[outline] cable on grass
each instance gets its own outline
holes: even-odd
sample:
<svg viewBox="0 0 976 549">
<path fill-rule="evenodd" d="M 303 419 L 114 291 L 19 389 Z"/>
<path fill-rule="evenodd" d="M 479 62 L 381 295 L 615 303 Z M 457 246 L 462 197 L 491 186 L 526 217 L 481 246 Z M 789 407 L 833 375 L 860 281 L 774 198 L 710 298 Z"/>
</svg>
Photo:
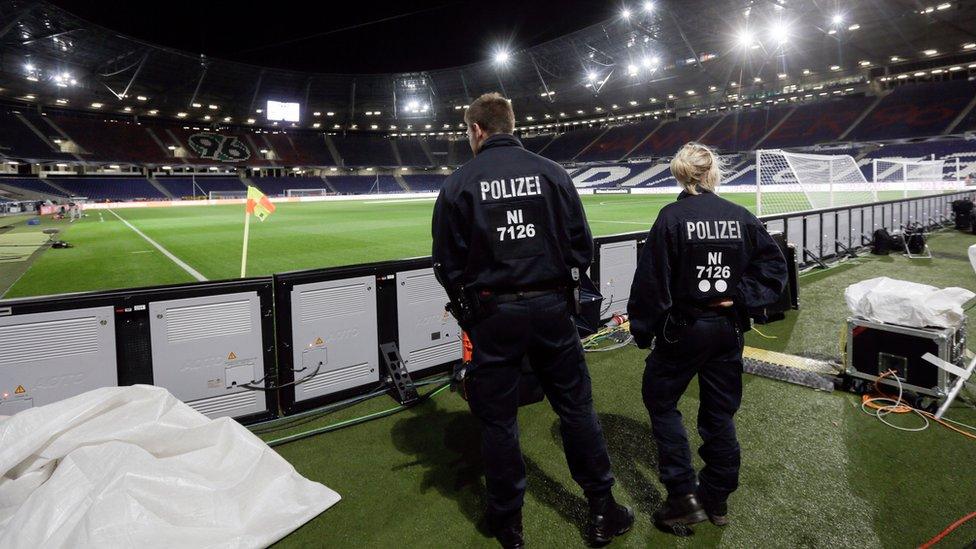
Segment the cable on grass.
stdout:
<svg viewBox="0 0 976 549">
<path fill-rule="evenodd" d="M 919 549 L 929 549 L 940 541 L 953 531 L 966 522 L 976 517 L 976 510 L 962 517 L 954 522 L 930 540 L 919 546 Z"/>
<path fill-rule="evenodd" d="M 938 419 L 932 413 L 912 407 L 903 401 L 903 384 L 892 369 L 880 375 L 874 382 L 875 394 L 862 396 L 861 410 L 865 413 L 875 417 L 888 426 L 905 432 L 918 432 L 927 429 L 932 421 L 937 423 L 948 429 L 976 441 L 976 427 L 946 418 Z M 895 425 L 885 419 L 886 415 L 891 413 L 899 414 L 914 413 L 923 419 L 925 423 L 922 427 L 909 428 Z M 898 394 L 894 396 L 886 393 L 881 389 L 880 380 L 890 376 L 894 380 L 898 388 Z M 875 411 L 869 411 L 869 408 Z"/>
<path fill-rule="evenodd" d="M 432 398 L 450 387 L 450 381 L 442 385 L 438 388 L 424 395 L 417 401 L 409 406 L 405 405 L 400 405 L 386 410 L 347 420 L 319 428 L 267 441 L 268 446 L 273 447 L 313 436 L 338 430 L 395 414 L 420 404 Z"/>
<path fill-rule="evenodd" d="M 754 326 L 752 326 L 752 330 L 758 335 L 763 338 L 769 340 L 773 340 L 778 339 L 778 336 L 770 336 L 765 334 L 757 328 Z"/>
</svg>

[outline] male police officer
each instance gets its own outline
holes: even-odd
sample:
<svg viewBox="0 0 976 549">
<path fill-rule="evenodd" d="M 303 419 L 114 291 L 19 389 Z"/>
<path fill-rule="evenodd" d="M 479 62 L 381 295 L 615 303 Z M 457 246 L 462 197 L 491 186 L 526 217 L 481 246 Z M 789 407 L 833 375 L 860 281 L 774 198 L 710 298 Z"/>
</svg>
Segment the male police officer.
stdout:
<svg viewBox="0 0 976 549">
<path fill-rule="evenodd" d="M 782 254 L 761 223 L 747 210 L 713 194 L 722 177 L 718 158 L 709 148 L 690 142 L 677 153 L 671 164 L 672 173 L 685 190 L 659 213 L 641 252 L 628 304 L 632 333 L 639 347 L 648 348 L 656 335 L 654 349 L 648 358 L 643 383 L 643 399 L 649 411 L 658 451 L 660 479 L 669 493 L 663 508 L 655 514 L 655 523 L 662 529 L 675 531 L 708 518 L 717 525 L 728 524 L 726 499 L 737 488 L 740 454 L 732 417 L 741 403 L 743 332 L 751 329 L 747 309 L 771 304 L 782 294 L 788 270 Z M 699 378 L 698 430 L 704 442 L 699 451 L 705 465 L 697 479 L 692 465 L 689 444 L 676 403 L 696 373 Z"/>
<path fill-rule="evenodd" d="M 573 291 L 573 270 L 584 271 L 592 260 L 592 239 L 580 200 L 570 177 L 561 166 L 524 149 L 514 133 L 514 115 L 510 102 L 495 92 L 476 99 L 465 112 L 469 142 L 476 157 L 447 178 L 435 205 L 432 224 L 433 259 L 442 283 L 454 302 L 467 302 L 459 319 L 473 342 L 473 366 L 464 381 L 470 408 L 481 423 L 488 501 L 488 528 L 504 547 L 523 547 L 521 510 L 526 483 L 524 462 L 520 451 L 516 418 L 521 362 L 527 355 L 550 402 L 560 419 L 562 441 L 572 475 L 589 499 L 590 509 L 586 538 L 598 547 L 631 528 L 633 511 L 616 503 L 610 491 L 614 482 L 602 429 L 593 410 L 590 379 L 567 297 Z"/>
</svg>

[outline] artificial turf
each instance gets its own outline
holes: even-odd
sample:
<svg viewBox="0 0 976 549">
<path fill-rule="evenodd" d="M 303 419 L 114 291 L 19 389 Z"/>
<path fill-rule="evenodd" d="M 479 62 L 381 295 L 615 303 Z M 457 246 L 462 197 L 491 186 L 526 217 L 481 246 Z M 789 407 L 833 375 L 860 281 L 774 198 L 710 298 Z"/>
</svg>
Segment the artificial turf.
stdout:
<svg viewBox="0 0 976 549">
<path fill-rule="evenodd" d="M 636 528 L 614 544 L 620 547 L 912 547 L 924 542 L 957 518 L 976 509 L 976 442 L 935 425 L 918 434 L 894 430 L 859 411 L 859 398 L 844 392 L 827 393 L 746 375 L 744 403 L 736 421 L 743 452 L 742 485 L 730 500 L 732 524 L 722 529 L 703 523 L 690 538 L 677 538 L 652 528 L 650 516 L 665 494 L 656 477 L 656 456 L 640 394 L 644 352 L 631 348 L 588 355 L 596 408 L 605 430 L 617 480 L 616 496 L 637 510 Z M 280 547 L 494 547 L 480 527 L 484 494 L 477 424 L 457 394 L 442 392 L 426 403 L 393 416 L 275 447 L 301 474 L 332 487 L 344 500 L 280 542 Z M 842 293 L 849 283 L 885 274 L 924 283 L 965 286 L 976 291 L 976 278 L 964 254 L 976 236 L 947 232 L 932 238 L 934 260 L 910 260 L 900 256 L 868 257 L 801 279 L 801 309 L 761 330 L 770 340 L 750 332 L 746 344 L 839 359 L 839 335 L 846 316 Z M 547 403 L 521 408 L 519 421 L 529 480 L 524 516 L 528 544 L 539 547 L 580 547 L 586 500 L 571 479 L 561 449 L 556 418 Z M 391 407 L 394 402 L 384 397 L 286 429 L 261 434 L 268 440 Z M 698 392 L 694 382 L 680 404 L 693 446 L 699 442 L 694 426 Z M 970 523 L 945 540 L 945 547 L 960 547 L 976 539 L 976 524 Z M 959 403 L 948 417 L 976 425 L 976 410 Z M 910 427 L 918 424 L 917 417 L 899 416 L 892 421 Z"/>
<path fill-rule="evenodd" d="M 618 482 L 617 496 L 638 510 L 638 525 L 615 546 L 836 547 L 907 547 L 919 544 L 965 513 L 976 510 L 976 443 L 935 425 L 922 433 L 899 432 L 860 412 L 854 395 L 822 393 L 748 375 L 738 426 L 744 454 L 741 489 L 731 499 L 733 524 L 724 529 L 701 524 L 692 538 L 678 538 L 656 531 L 649 518 L 663 496 L 647 418 L 639 397 L 644 352 L 629 349 L 588 355 L 596 407 L 605 429 Z M 492 547 L 495 543 L 479 530 L 484 494 L 477 425 L 458 396 L 444 391 L 426 403 L 393 416 L 276 447 L 304 475 L 338 490 L 344 500 L 281 541 L 283 547 Z M 418 201 L 283 204 L 267 222 L 252 226 L 250 275 L 429 254 L 429 217 L 433 201 Z M 945 233 L 931 239 L 935 260 L 866 257 L 802 277 L 801 310 L 761 330 L 770 340 L 751 332 L 746 340 L 750 345 L 823 358 L 839 359 L 839 337 L 846 315 L 842 290 L 851 283 L 881 274 L 940 286 L 957 285 L 976 290 L 976 279 L 966 259 L 966 247 L 976 241 L 971 234 Z M 85 220 L 69 226 L 62 236 L 77 247 L 44 252 L 6 297 L 185 282 L 193 279 L 110 213 L 91 210 Z M 526 537 L 533 547 L 580 546 L 585 504 L 565 465 L 554 415 L 544 402 L 521 409 L 520 425 L 529 478 L 525 512 Z M 120 215 L 211 280 L 238 275 L 243 215 L 239 206 L 195 207 L 117 210 Z M 670 196 L 600 196 L 583 198 L 596 235 L 645 230 Z M 271 439 L 392 407 L 392 399 L 381 397 L 324 417 L 298 421 L 291 428 L 261 434 Z M 697 390 L 694 383 L 681 403 L 693 446 Z M 947 540 L 947 547 L 960 546 L 976 538 L 976 525 L 969 523 Z M 951 411 L 952 418 L 976 425 L 976 412 L 961 405 Z M 734 198 L 749 207 L 752 196 L 741 195 Z M 914 417 L 900 417 L 895 420 L 914 425 Z"/>
</svg>

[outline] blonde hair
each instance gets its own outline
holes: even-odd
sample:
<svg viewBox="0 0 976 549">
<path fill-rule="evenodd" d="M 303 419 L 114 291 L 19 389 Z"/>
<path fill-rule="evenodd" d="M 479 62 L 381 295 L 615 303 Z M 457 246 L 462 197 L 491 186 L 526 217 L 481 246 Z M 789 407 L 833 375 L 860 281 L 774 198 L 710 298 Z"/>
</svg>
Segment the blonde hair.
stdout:
<svg viewBox="0 0 976 549">
<path fill-rule="evenodd" d="M 712 149 L 704 145 L 694 142 L 688 142 L 675 155 L 670 164 L 671 173 L 686 191 L 692 194 L 698 194 L 696 186 L 713 193 L 718 186 L 723 176 L 723 168 L 722 161 Z"/>
</svg>

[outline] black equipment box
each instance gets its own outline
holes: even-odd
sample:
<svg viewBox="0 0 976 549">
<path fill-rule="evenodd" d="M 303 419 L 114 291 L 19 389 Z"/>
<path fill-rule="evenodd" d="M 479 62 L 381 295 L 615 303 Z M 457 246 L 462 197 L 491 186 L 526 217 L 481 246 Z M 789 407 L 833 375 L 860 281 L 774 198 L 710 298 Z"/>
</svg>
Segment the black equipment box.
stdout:
<svg viewBox="0 0 976 549">
<path fill-rule="evenodd" d="M 852 317 L 848 321 L 845 361 L 846 373 L 854 378 L 874 382 L 885 372 L 893 370 L 906 391 L 941 399 L 947 395 L 951 381 L 947 372 L 922 359 L 923 354 L 930 353 L 948 362 L 965 367 L 966 330 L 965 323 L 956 328 L 914 328 L 871 321 Z M 880 382 L 893 388 L 897 386 L 897 382 L 889 375 Z"/>
<path fill-rule="evenodd" d="M 788 267 L 788 277 L 787 286 L 777 302 L 766 307 L 750 310 L 750 315 L 757 324 L 764 324 L 783 319 L 787 310 L 799 308 L 799 283 L 798 278 L 799 274 L 796 247 L 787 241 L 784 232 L 771 232 L 770 235 L 779 246 L 786 260 Z"/>
</svg>

